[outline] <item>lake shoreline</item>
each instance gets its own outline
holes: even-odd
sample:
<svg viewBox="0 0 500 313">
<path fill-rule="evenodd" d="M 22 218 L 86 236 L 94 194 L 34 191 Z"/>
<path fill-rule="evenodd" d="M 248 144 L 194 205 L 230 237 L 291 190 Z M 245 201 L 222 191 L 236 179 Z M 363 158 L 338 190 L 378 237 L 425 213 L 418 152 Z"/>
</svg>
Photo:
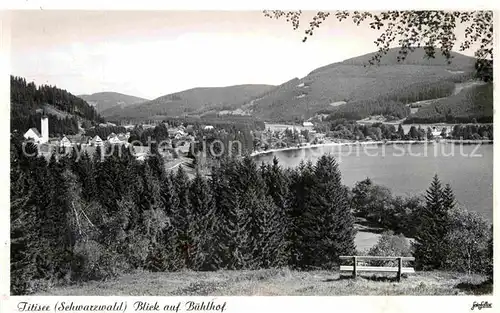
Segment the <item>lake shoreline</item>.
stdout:
<svg viewBox="0 0 500 313">
<path fill-rule="evenodd" d="M 425 144 L 429 143 L 436 144 L 464 144 L 468 145 L 473 144 L 493 144 L 493 140 L 463 140 L 445 139 L 447 140 L 433 141 L 404 140 L 390 141 L 370 141 L 342 142 L 334 142 L 328 143 L 307 145 L 291 147 L 272 149 L 267 150 L 263 151 L 255 151 L 249 155 L 252 157 L 268 154 L 276 152 L 298 150 L 310 148 L 314 148 L 336 146 L 352 146 L 375 145 L 392 145 Z"/>
</svg>

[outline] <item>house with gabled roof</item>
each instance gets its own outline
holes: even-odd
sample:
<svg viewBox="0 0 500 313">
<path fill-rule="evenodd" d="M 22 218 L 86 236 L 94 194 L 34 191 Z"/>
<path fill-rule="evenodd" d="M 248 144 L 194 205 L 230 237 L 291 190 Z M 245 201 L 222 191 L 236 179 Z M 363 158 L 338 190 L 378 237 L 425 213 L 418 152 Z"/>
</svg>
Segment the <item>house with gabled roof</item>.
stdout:
<svg viewBox="0 0 500 313">
<path fill-rule="evenodd" d="M 103 146 L 103 142 L 101 138 L 97 135 L 90 141 L 90 142 L 92 146 Z"/>
<path fill-rule="evenodd" d="M 63 137 L 60 142 L 59 145 L 61 147 L 69 148 L 72 147 L 72 143 L 68 137 L 64 136 Z"/>
<path fill-rule="evenodd" d="M 31 128 L 24 134 L 24 138 L 28 140 L 30 139 L 34 141 L 36 143 L 40 143 L 42 140 L 42 136 L 36 128 Z"/>
</svg>

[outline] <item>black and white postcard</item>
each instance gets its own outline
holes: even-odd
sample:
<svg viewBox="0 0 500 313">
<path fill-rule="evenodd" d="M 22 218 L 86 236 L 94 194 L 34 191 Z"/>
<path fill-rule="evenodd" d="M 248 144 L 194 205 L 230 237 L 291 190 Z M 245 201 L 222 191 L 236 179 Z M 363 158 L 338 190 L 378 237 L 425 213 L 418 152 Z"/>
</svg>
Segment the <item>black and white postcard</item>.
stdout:
<svg viewBox="0 0 500 313">
<path fill-rule="evenodd" d="M 2 44 L 9 57 L 5 131 L 10 133 L 10 179 L 2 196 L 9 200 L 3 219 L 9 220 L 5 249 L 9 256 L 4 270 L 11 312 L 51 311 L 56 312 L 128 312 L 159 311 L 239 312 L 243 310 L 269 310 L 249 301 L 262 298 L 226 298 L 230 296 L 323 296 L 320 298 L 267 298 L 286 307 L 288 301 L 334 301 L 341 299 L 344 310 L 364 307 L 385 312 L 415 310 L 448 295 L 447 304 L 464 312 L 494 309 L 493 286 L 494 207 L 493 186 L 494 115 L 493 98 L 494 12 L 487 10 L 290 10 L 184 11 L 162 10 L 14 10 L 2 12 Z M 403 306 L 405 297 L 396 297 L 399 306 L 383 309 L 386 296 L 422 296 Z"/>
</svg>

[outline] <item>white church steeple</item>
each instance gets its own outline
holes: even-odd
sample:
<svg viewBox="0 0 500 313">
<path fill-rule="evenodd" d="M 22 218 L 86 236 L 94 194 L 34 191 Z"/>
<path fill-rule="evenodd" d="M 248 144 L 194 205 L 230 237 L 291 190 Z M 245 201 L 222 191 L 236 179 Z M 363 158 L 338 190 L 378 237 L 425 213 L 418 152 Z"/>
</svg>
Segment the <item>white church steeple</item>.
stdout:
<svg viewBox="0 0 500 313">
<path fill-rule="evenodd" d="M 49 139 L 49 127 L 48 116 L 44 114 L 43 114 L 41 118 L 41 143 L 47 143 Z"/>
</svg>

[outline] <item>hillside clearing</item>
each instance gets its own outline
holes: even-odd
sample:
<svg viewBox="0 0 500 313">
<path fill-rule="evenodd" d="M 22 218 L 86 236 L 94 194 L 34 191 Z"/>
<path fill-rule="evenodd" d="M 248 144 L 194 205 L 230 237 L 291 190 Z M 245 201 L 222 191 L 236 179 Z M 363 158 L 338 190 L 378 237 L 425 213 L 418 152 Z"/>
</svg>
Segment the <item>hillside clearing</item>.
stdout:
<svg viewBox="0 0 500 313">
<path fill-rule="evenodd" d="M 469 275 L 446 272 L 419 272 L 404 279 L 401 283 L 396 282 L 394 274 L 371 276 L 362 276 L 355 280 L 334 271 L 313 271 L 307 272 L 293 271 L 286 269 L 270 269 L 269 270 L 241 271 L 194 272 L 190 271 L 167 273 L 138 272 L 103 282 L 91 282 L 79 285 L 53 288 L 38 295 L 49 295 L 70 296 L 74 295 L 95 296 L 184 296 L 192 295 L 203 296 L 278 296 L 282 295 L 295 296 L 305 295 L 309 296 L 356 295 L 447 295 L 492 294 L 492 284 L 483 283 L 485 277 L 478 275 Z"/>
</svg>

